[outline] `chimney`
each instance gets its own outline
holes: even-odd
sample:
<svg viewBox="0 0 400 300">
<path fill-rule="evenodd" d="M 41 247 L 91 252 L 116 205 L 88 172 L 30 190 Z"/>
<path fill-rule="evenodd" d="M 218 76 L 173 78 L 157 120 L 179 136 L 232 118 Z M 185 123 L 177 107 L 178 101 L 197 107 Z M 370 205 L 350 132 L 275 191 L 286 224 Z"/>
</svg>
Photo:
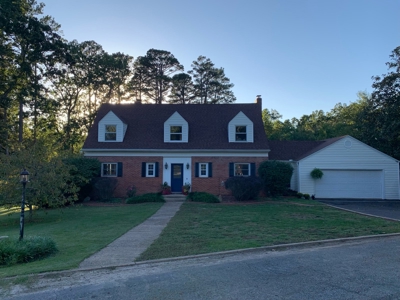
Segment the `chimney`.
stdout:
<svg viewBox="0 0 400 300">
<path fill-rule="evenodd" d="M 261 109 L 262 105 L 262 100 L 261 95 L 257 95 L 256 98 L 255 104 L 256 102 L 260 107 Z"/>
</svg>

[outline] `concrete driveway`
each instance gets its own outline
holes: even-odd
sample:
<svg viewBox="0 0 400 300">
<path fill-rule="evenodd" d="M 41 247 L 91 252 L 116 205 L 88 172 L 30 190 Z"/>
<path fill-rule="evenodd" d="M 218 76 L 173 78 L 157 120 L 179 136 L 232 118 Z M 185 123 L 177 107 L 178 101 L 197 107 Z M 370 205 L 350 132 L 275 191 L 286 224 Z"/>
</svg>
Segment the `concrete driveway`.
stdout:
<svg viewBox="0 0 400 300">
<path fill-rule="evenodd" d="M 330 199 L 326 199 L 317 201 L 336 207 L 359 213 L 375 216 L 392 219 L 400 221 L 400 200 L 362 200 Z"/>
</svg>

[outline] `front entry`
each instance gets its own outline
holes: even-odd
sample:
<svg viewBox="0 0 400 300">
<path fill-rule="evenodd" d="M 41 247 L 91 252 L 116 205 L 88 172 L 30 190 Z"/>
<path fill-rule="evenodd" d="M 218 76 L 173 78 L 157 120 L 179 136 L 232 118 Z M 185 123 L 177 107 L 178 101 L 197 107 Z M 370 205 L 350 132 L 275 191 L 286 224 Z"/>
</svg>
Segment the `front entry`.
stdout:
<svg viewBox="0 0 400 300">
<path fill-rule="evenodd" d="M 174 192 L 180 192 L 182 191 L 183 181 L 183 164 L 171 164 L 171 191 Z"/>
</svg>

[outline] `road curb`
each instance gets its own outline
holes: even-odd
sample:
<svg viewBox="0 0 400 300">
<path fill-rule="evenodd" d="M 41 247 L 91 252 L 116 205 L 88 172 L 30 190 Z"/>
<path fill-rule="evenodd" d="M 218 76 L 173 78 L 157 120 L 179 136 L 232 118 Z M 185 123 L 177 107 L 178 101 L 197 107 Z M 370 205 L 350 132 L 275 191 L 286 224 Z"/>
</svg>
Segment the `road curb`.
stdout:
<svg viewBox="0 0 400 300">
<path fill-rule="evenodd" d="M 34 274 L 12 276 L 3 278 L 3 280 L 11 280 L 20 276 L 43 278 L 50 276 L 67 276 L 71 274 L 82 272 L 87 272 L 105 270 L 109 269 L 114 270 L 117 268 L 122 268 L 149 264 L 153 264 L 202 258 L 219 256 L 223 257 L 243 253 L 243 254 L 282 251 L 294 249 L 299 249 L 310 248 L 318 246 L 331 246 L 348 243 L 355 242 L 370 241 L 394 237 L 400 237 L 400 233 L 392 233 L 390 234 L 385 234 L 365 236 L 342 238 L 323 240 L 303 242 L 286 244 L 267 246 L 252 248 L 240 249 L 224 251 L 209 253 L 193 255 L 159 259 L 135 262 L 125 264 L 105 266 L 93 268 L 82 268 L 60 271 L 49 272 Z"/>
</svg>

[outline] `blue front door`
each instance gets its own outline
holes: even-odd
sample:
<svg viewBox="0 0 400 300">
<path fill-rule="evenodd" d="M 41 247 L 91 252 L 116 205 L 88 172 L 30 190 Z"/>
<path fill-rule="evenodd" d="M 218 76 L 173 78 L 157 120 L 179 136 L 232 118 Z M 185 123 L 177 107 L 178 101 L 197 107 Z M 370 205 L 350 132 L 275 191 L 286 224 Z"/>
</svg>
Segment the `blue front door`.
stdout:
<svg viewBox="0 0 400 300">
<path fill-rule="evenodd" d="M 181 192 L 183 184 L 183 164 L 171 164 L 171 191 L 174 192 Z"/>
</svg>

